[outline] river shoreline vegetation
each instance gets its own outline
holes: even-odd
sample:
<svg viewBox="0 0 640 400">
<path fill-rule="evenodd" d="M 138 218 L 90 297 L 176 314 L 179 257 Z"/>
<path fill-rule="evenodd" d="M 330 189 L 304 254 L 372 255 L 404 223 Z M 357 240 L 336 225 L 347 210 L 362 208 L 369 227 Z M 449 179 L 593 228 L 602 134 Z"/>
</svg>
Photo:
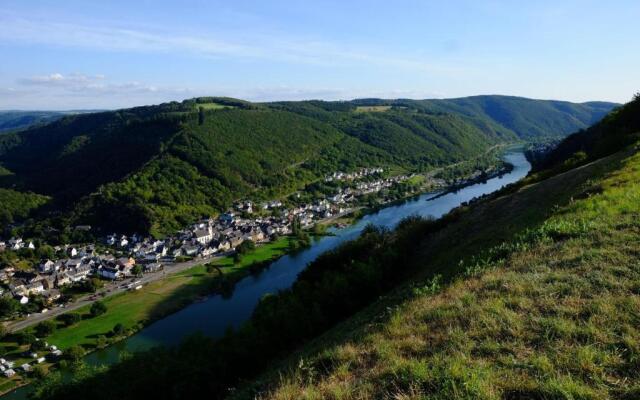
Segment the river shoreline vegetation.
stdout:
<svg viewBox="0 0 640 400">
<path fill-rule="evenodd" d="M 135 354 L 107 369 L 80 368 L 73 379 L 63 382 L 60 374 L 54 372 L 36 386 L 35 399 L 186 398 L 206 393 L 213 398 L 417 398 L 428 396 L 436 398 L 634 398 L 638 393 L 636 370 L 638 342 L 637 287 L 640 283 L 634 263 L 638 239 L 640 163 L 637 141 L 639 97 L 591 128 L 569 139 L 572 143 L 584 141 L 577 153 L 551 154 L 546 168 L 480 201 L 457 208 L 438 220 L 413 217 L 403 220 L 394 231 L 369 225 L 356 240 L 347 242 L 310 263 L 290 289 L 264 297 L 248 322 L 236 331 L 230 331 L 219 341 L 195 335 L 176 347 Z M 271 372 L 254 379 L 268 367 Z M 564 141 L 558 149 L 568 148 Z"/>
</svg>

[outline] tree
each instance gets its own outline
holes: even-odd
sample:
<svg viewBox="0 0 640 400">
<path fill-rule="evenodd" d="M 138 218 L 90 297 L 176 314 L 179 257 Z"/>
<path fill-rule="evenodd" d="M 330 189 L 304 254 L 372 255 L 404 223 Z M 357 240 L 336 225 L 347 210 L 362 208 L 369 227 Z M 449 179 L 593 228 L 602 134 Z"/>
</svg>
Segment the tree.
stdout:
<svg viewBox="0 0 640 400">
<path fill-rule="evenodd" d="M 200 106 L 199 109 L 198 121 L 199 125 L 203 125 L 204 124 L 205 116 L 204 107 Z"/>
<path fill-rule="evenodd" d="M 105 313 L 106 313 L 107 309 L 106 305 L 102 302 L 101 301 L 97 301 L 92 304 L 92 305 L 90 309 L 90 313 L 92 317 L 96 317 Z"/>
<path fill-rule="evenodd" d="M 236 251 L 241 254 L 247 254 L 255 250 L 255 243 L 251 240 L 244 240 L 238 247 L 237 245 Z"/>
<path fill-rule="evenodd" d="M 326 225 L 316 223 L 313 227 L 313 231 L 314 235 L 319 236 L 324 235 L 326 232 Z"/>
<path fill-rule="evenodd" d="M 105 335 L 99 335 L 96 340 L 96 347 L 99 348 L 103 348 L 107 346 L 108 344 L 108 340 Z"/>
<path fill-rule="evenodd" d="M 215 271 L 216 271 L 220 274 L 218 275 L 222 275 L 222 271 L 220 267 L 217 265 L 213 263 L 209 263 L 205 266 L 207 273 L 211 274 Z"/>
<path fill-rule="evenodd" d="M 55 250 L 49 245 L 40 245 L 36 250 L 36 256 L 41 259 L 54 259 L 55 257 Z"/>
<path fill-rule="evenodd" d="M 112 330 L 113 337 L 114 336 L 119 336 L 123 335 L 125 331 L 125 327 L 121 323 L 117 323 Z"/>
<path fill-rule="evenodd" d="M 19 308 L 19 302 L 14 299 L 10 297 L 0 297 L 0 317 L 8 317 L 14 314 Z"/>
<path fill-rule="evenodd" d="M 142 265 L 138 264 L 136 264 L 132 269 L 132 273 L 137 277 L 138 277 L 142 276 L 143 272 L 143 270 Z"/>
<path fill-rule="evenodd" d="M 8 335 L 9 333 L 9 331 L 7 327 L 2 323 L 0 323 L 0 339 L 2 339 Z"/>
<path fill-rule="evenodd" d="M 233 260 L 234 264 L 239 264 L 242 260 L 242 254 L 238 252 L 236 252 L 233 257 Z"/>
<path fill-rule="evenodd" d="M 45 378 L 48 372 L 46 368 L 42 365 L 37 365 L 33 367 L 32 371 L 33 377 L 37 379 L 41 379 Z"/>
<path fill-rule="evenodd" d="M 56 327 L 56 325 L 54 321 L 49 320 L 39 323 L 35 328 L 35 332 L 38 337 L 45 337 L 50 335 L 55 331 Z"/>
<path fill-rule="evenodd" d="M 62 322 L 65 326 L 69 326 L 73 325 L 81 320 L 81 316 L 77 313 L 66 313 L 68 314 L 63 314 L 57 317 L 58 320 Z"/>
<path fill-rule="evenodd" d="M 26 332 L 21 332 L 16 335 L 16 340 L 18 344 L 23 345 L 29 344 L 29 345 L 35 342 L 36 341 L 36 337 L 32 333 Z"/>
<path fill-rule="evenodd" d="M 74 364 L 77 364 L 81 362 L 83 357 L 85 353 L 84 349 L 80 346 L 77 345 L 69 347 L 65 352 L 64 355 L 65 359 L 69 361 Z"/>
<path fill-rule="evenodd" d="M 30 351 L 36 353 L 42 351 L 46 349 L 46 343 L 42 340 L 37 340 L 30 344 Z"/>
</svg>

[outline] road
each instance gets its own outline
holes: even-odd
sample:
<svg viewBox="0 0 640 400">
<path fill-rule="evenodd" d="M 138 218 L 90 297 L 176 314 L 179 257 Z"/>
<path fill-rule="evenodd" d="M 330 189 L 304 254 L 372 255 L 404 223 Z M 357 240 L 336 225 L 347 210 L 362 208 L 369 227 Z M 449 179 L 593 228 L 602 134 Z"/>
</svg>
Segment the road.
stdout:
<svg viewBox="0 0 640 400">
<path fill-rule="evenodd" d="M 125 286 L 132 282 L 139 282 L 138 285 L 145 285 L 150 283 L 184 271 L 198 265 L 205 264 L 225 255 L 218 255 L 205 258 L 197 258 L 191 261 L 179 263 L 165 263 L 162 271 L 146 274 L 139 278 L 131 278 L 106 284 L 102 289 L 93 294 L 86 295 L 63 307 L 56 307 L 51 309 L 44 313 L 34 313 L 21 320 L 11 322 L 7 324 L 6 328 L 11 332 L 15 332 L 65 313 L 76 310 L 103 298 L 131 290 Z"/>
</svg>

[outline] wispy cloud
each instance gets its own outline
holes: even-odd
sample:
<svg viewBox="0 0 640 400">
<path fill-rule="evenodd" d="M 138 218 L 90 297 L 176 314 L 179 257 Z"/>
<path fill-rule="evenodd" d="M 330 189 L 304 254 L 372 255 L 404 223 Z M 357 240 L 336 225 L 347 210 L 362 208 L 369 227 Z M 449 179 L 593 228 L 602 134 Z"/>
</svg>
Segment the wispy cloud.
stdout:
<svg viewBox="0 0 640 400">
<path fill-rule="evenodd" d="M 161 28 L 132 29 L 125 26 L 111 26 L 105 23 L 83 25 L 74 23 L 52 22 L 45 19 L 26 18 L 7 13 L 0 12 L 0 40 L 12 42 L 45 44 L 54 46 L 86 48 L 96 50 L 120 51 L 146 53 L 153 52 L 179 54 L 208 58 L 221 58 L 232 57 L 246 59 L 267 59 L 273 61 L 334 66 L 339 65 L 368 65 L 406 69 L 439 74 L 456 73 L 464 69 L 458 65 L 437 64 L 425 59 L 407 57 L 393 54 L 387 49 L 364 49 L 360 47 L 351 47 L 318 38 L 285 36 L 272 34 L 246 34 L 241 37 L 228 37 L 228 33 L 194 32 L 170 32 Z"/>
</svg>

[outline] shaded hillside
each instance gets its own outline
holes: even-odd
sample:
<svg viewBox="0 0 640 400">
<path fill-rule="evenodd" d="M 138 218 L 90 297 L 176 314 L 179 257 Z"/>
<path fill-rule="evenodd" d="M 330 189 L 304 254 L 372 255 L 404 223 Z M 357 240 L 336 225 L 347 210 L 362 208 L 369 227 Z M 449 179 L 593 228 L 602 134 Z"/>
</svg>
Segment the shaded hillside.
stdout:
<svg viewBox="0 0 640 400">
<path fill-rule="evenodd" d="M 584 159 L 581 161 L 592 160 L 613 153 L 623 146 L 633 143 L 640 138 L 640 95 L 636 95 L 634 100 L 617 109 L 595 125 L 585 130 L 569 136 L 538 165 L 535 169 L 544 169 L 556 166 L 577 153 L 581 153 L 577 157 Z"/>
<path fill-rule="evenodd" d="M 48 212 L 63 211 L 55 224 L 61 229 L 70 224 L 89 224 L 109 230 L 164 234 L 179 228 L 199 217 L 223 211 L 236 200 L 249 197 L 256 200 L 280 197 L 297 190 L 331 172 L 375 165 L 408 171 L 423 171 L 480 155 L 491 146 L 530 138 L 534 135 L 563 135 L 565 130 L 586 118 L 597 118 L 596 106 L 562 104 L 571 111 L 559 111 L 558 103 L 499 97 L 494 100 L 520 117 L 518 124 L 509 124 L 497 114 L 478 110 L 476 97 L 456 106 L 438 101 L 392 101 L 394 106 L 383 112 L 361 112 L 359 106 L 368 100 L 348 102 L 305 101 L 256 104 L 230 98 L 204 98 L 95 114 L 67 116 L 50 124 L 0 136 L 0 186 L 21 192 L 32 192 L 52 197 Z M 547 118 L 543 130 L 530 131 L 529 125 L 533 118 Z M 39 226 L 31 231 L 34 235 L 45 227 Z"/>
<path fill-rule="evenodd" d="M 559 101 L 541 101 L 522 98 L 502 96 L 475 96 L 466 98 L 434 101 L 429 101 L 429 105 L 435 109 L 447 112 L 456 112 L 467 115 L 483 118 L 487 117 L 514 132 L 522 139 L 532 139 L 536 140 L 561 137 L 592 125 L 606 115 L 617 104 L 600 102 L 594 102 L 578 104 Z"/>
<path fill-rule="evenodd" d="M 59 111 L 26 111 L 13 110 L 9 111 L 0 111 L 0 134 L 7 132 L 20 130 L 31 127 L 35 125 L 41 125 L 52 122 L 71 114 L 81 114 L 94 112 L 98 112 L 97 110 Z"/>
</svg>

